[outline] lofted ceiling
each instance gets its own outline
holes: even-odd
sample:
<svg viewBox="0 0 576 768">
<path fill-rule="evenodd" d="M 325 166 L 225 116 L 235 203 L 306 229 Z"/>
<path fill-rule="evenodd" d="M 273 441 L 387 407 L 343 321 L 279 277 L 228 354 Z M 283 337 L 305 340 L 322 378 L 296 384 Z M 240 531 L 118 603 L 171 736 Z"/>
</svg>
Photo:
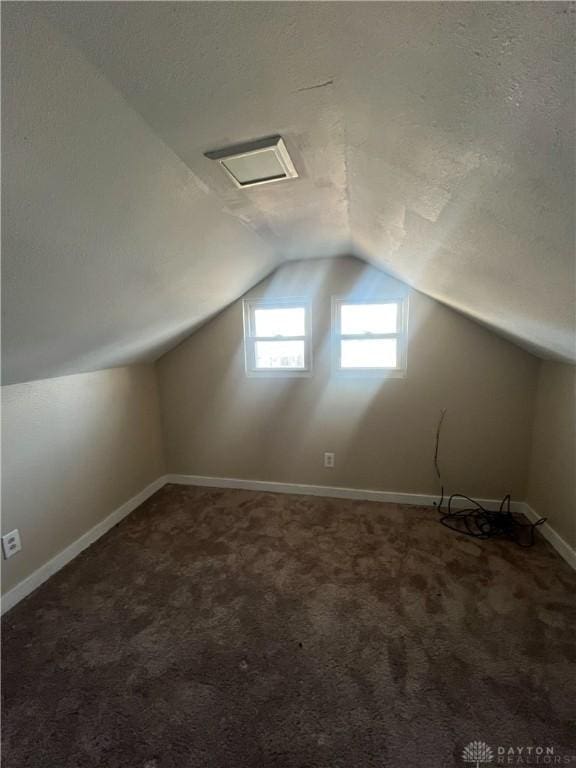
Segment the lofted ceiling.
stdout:
<svg viewBox="0 0 576 768">
<path fill-rule="evenodd" d="M 545 357 L 576 362 L 574 222 L 574 6 L 568 3 L 232 2 L 12 2 L 3 4 L 3 331 L 4 383 L 10 383 L 155 359 L 286 260 L 353 253 Z M 205 152 L 274 134 L 282 134 L 300 174 L 297 180 L 238 190 Z"/>
</svg>

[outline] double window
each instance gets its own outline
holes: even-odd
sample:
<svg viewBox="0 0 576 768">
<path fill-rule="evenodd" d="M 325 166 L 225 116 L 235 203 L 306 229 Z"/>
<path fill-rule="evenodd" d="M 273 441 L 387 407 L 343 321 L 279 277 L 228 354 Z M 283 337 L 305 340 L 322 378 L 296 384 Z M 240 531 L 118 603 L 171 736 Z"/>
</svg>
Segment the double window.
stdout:
<svg viewBox="0 0 576 768">
<path fill-rule="evenodd" d="M 407 312 L 406 299 L 388 299 L 380 301 L 364 301 L 333 297 L 332 302 L 332 327 L 333 369 L 336 373 L 362 375 L 404 376 L 406 368 L 406 330 Z M 307 301 L 298 299 L 277 300 L 244 300 L 244 324 L 246 367 L 247 375 L 278 376 L 308 376 L 311 371 L 311 329 L 310 306 Z"/>
</svg>

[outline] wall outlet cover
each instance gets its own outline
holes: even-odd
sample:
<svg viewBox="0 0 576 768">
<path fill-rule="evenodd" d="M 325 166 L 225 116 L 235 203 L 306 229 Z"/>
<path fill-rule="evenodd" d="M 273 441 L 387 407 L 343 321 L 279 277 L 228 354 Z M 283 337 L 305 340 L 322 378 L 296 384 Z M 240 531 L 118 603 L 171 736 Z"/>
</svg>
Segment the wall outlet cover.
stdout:
<svg viewBox="0 0 576 768">
<path fill-rule="evenodd" d="M 324 455 L 324 467 L 327 468 L 334 468 L 335 464 L 335 454 L 331 452 L 325 452 Z"/>
<path fill-rule="evenodd" d="M 1 537 L 3 554 L 5 559 L 8 559 L 14 555 L 22 549 L 22 546 L 20 536 L 18 529 L 15 529 Z"/>
</svg>

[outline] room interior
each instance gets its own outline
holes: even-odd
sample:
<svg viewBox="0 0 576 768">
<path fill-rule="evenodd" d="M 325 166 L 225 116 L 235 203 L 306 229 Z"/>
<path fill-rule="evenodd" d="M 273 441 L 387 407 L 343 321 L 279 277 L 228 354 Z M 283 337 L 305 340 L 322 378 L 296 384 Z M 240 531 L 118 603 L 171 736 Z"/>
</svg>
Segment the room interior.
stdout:
<svg viewBox="0 0 576 768">
<path fill-rule="evenodd" d="M 574 5 L 566 2 L 13 2 L 2 4 L 2 716 L 4 765 L 111 768 L 296 767 L 521 764 L 529 750 L 556 763 L 575 761 L 576 347 Z"/>
</svg>

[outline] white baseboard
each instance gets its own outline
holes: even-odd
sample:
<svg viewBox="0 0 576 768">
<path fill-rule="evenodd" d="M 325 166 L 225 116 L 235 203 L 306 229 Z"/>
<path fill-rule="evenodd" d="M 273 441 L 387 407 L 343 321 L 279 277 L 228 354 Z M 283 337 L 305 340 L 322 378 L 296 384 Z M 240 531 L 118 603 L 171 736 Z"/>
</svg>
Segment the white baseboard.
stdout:
<svg viewBox="0 0 576 768">
<path fill-rule="evenodd" d="M 435 495 L 386 491 L 317 485 L 312 485 L 231 478 L 175 474 L 168 474 L 165 482 L 176 484 L 250 490 L 279 493 L 383 502 L 422 506 L 431 506 L 439 500 L 439 494 Z M 486 499 L 476 500 L 488 509 L 498 509 L 502 500 Z M 522 513 L 524 509 L 524 502 L 511 501 L 511 511 Z M 466 507 L 470 503 L 463 499 L 455 499 L 454 507 L 459 508 Z"/>
<path fill-rule="evenodd" d="M 433 495 L 289 483 L 177 474 L 168 474 L 160 477 L 111 513 L 111 514 L 1 597 L 1 612 L 5 613 L 66 565 L 84 550 L 96 541 L 167 483 L 186 485 L 238 489 L 279 493 L 384 502 L 431 507 L 438 499 L 438 495 Z M 565 561 L 576 570 L 576 551 L 546 522 L 538 529 Z M 533 523 L 540 517 L 526 502 L 512 501 L 511 508 L 512 512 L 524 514 Z M 497 509 L 501 501 L 492 499 L 478 499 L 482 505 L 490 509 Z M 466 506 L 466 500 L 458 500 L 457 506 Z"/>
<path fill-rule="evenodd" d="M 576 550 L 569 545 L 551 526 L 549 523 L 544 523 L 537 529 L 542 535 L 561 556 L 570 566 L 576 570 Z M 527 517 L 530 522 L 536 522 L 541 517 L 531 508 L 529 504 L 525 502 L 522 510 L 523 514 Z"/>
<path fill-rule="evenodd" d="M 375 490 L 275 482 L 234 478 L 198 476 L 194 475 L 170 474 L 166 476 L 166 482 L 175 484 L 249 490 L 280 493 L 384 502 L 423 506 L 431 506 L 440 499 L 438 495 L 433 495 Z M 546 522 L 537 529 L 542 534 L 569 565 L 576 569 L 576 551 Z M 536 522 L 540 516 L 524 501 L 511 501 L 510 509 L 513 513 L 525 515 L 531 522 Z M 476 499 L 484 508 L 497 510 L 502 500 L 488 499 Z M 457 508 L 467 507 L 469 503 L 464 499 L 455 499 L 453 506 Z"/>
<path fill-rule="evenodd" d="M 107 517 L 18 584 L 1 597 L 1 614 L 5 613 L 27 596 L 54 574 L 60 570 L 83 551 L 116 525 L 162 487 L 166 484 L 167 480 L 163 475 L 115 510 Z"/>
</svg>

